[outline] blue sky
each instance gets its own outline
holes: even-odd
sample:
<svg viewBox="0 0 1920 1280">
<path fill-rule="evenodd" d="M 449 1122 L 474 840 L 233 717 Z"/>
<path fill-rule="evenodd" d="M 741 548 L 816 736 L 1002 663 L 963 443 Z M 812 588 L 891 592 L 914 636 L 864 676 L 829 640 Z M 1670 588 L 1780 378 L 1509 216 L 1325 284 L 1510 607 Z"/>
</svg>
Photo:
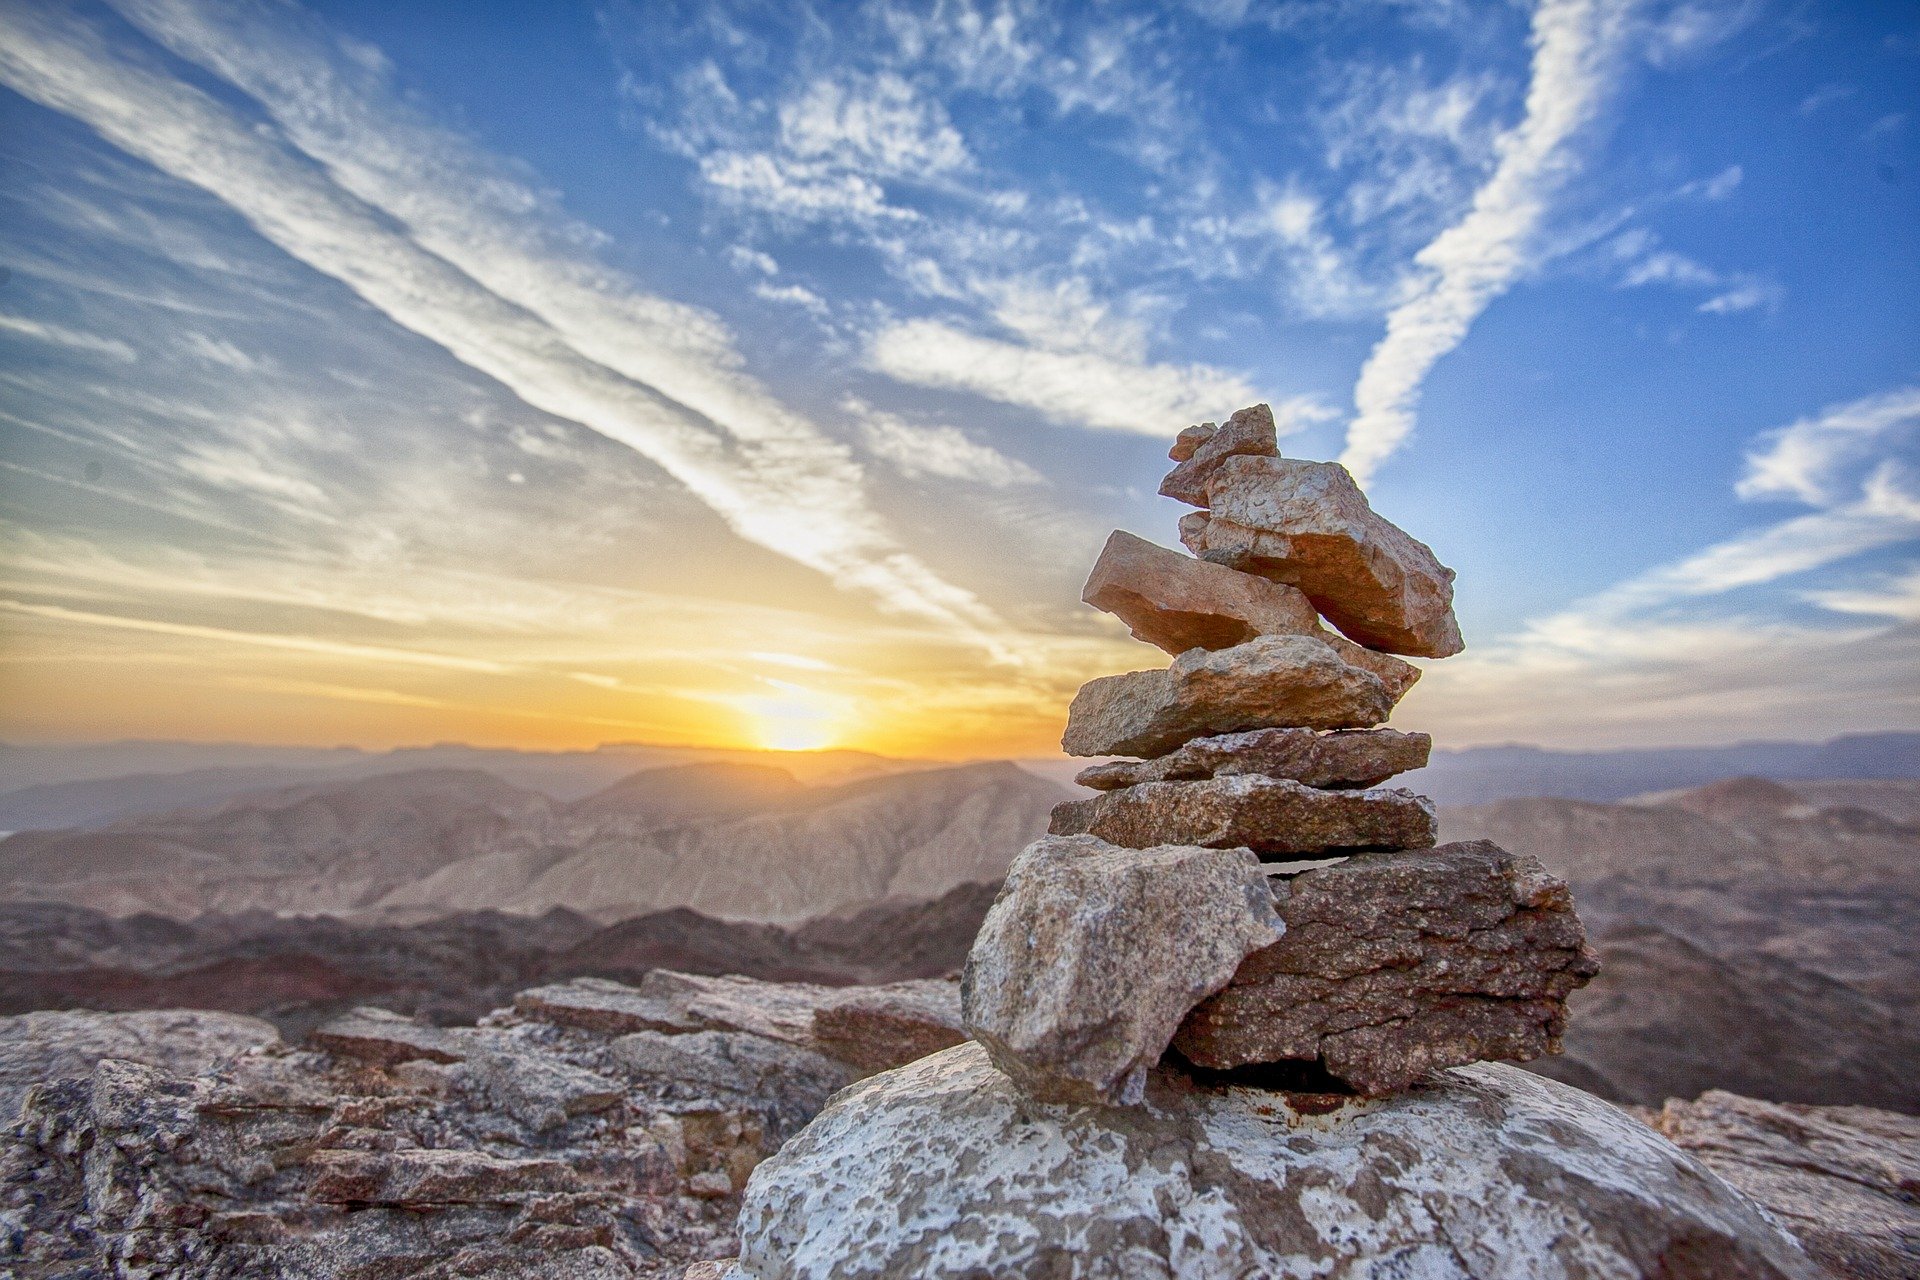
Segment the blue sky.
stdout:
<svg viewBox="0 0 1920 1280">
<path fill-rule="evenodd" d="M 1456 567 L 1468 654 L 1432 668 L 1399 717 L 1457 743 L 1519 739 L 1567 746 L 1794 737 L 1920 724 L 1920 316 L 1920 19 L 1912 5 L 1657 2 L 1038 4 L 277 4 L 120 0 L 0 8 L 1 406 L 6 734 L 19 737 L 202 736 L 378 743 L 453 737 L 546 744 L 629 738 L 851 744 L 944 755 L 1043 751 L 1080 680 L 1155 660 L 1076 598 L 1105 531 L 1119 525 L 1171 545 L 1179 508 L 1152 493 L 1177 429 L 1267 399 L 1288 431 L 1284 453 L 1346 461 L 1384 510 Z"/>
</svg>

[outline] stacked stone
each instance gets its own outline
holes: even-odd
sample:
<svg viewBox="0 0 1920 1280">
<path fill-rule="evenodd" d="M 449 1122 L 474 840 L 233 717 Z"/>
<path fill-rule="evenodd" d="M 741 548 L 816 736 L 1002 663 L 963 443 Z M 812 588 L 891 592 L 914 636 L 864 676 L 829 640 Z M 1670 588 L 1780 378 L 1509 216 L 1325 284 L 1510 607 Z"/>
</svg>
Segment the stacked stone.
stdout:
<svg viewBox="0 0 1920 1280">
<path fill-rule="evenodd" d="M 1074 697 L 1062 746 L 1073 756 L 1131 757 L 1088 767 L 1078 781 L 1102 794 L 1055 808 L 1050 835 L 1022 852 L 976 941 L 963 981 L 964 1022 L 999 1067 L 1031 1096 L 1049 1102 L 1138 1103 L 1148 1070 L 1161 1060 L 1305 1090 L 1378 1096 L 1414 1085 L 1431 1069 L 1494 1058 L 1524 1061 L 1559 1049 L 1567 996 L 1598 969 L 1566 887 L 1531 858 L 1482 842 L 1438 846 L 1432 801 L 1384 781 L 1427 764 L 1430 737 L 1381 727 L 1421 672 L 1402 657 L 1446 658 L 1464 647 L 1452 608 L 1452 574 L 1429 548 L 1376 514 L 1344 467 L 1279 457 L 1271 410 L 1261 404 L 1179 434 L 1161 493 L 1200 508 L 1180 522 L 1188 556 L 1117 531 L 1103 549 L 1082 597 L 1174 657 L 1170 666 L 1092 680 Z"/>
</svg>

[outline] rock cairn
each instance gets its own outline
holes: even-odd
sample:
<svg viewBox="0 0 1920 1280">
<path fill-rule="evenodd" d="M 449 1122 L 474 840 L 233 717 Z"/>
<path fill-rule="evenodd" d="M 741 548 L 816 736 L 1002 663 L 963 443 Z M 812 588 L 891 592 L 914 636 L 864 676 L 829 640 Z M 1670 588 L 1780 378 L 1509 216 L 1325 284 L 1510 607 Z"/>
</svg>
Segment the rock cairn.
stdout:
<svg viewBox="0 0 1920 1280">
<path fill-rule="evenodd" d="M 1170 1050 L 1185 1067 L 1305 1093 L 1385 1095 L 1411 1086 L 1433 1068 L 1558 1052 L 1567 996 L 1598 970 L 1566 886 L 1533 860 L 1482 841 L 1436 846 L 1435 808 L 1425 796 L 1380 784 L 1427 763 L 1430 737 L 1381 727 L 1421 672 L 1403 657 L 1446 658 L 1464 647 L 1452 609 L 1453 575 L 1425 545 L 1376 514 L 1343 466 L 1279 457 L 1271 409 L 1261 404 L 1179 433 L 1160 492 L 1199 508 L 1180 522 L 1188 555 L 1115 531 L 1096 562 L 1082 598 L 1125 622 L 1135 637 L 1174 655 L 1170 666 L 1091 680 L 1073 700 L 1062 745 L 1073 756 L 1126 757 L 1083 770 L 1078 781 L 1101 794 L 1056 807 L 1049 834 L 1021 854 L 976 941 L 963 981 L 964 1022 L 998 1068 L 1039 1102 L 1139 1104 L 1149 1072 Z"/>
</svg>

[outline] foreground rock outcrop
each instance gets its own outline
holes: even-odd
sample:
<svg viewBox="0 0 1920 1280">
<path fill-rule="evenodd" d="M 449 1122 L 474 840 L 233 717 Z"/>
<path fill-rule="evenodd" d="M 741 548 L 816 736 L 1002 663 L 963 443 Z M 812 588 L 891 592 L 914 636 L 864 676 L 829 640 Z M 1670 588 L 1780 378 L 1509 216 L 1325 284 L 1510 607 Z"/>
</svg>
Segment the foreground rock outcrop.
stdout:
<svg viewBox="0 0 1920 1280">
<path fill-rule="evenodd" d="M 831 1094 L 870 1071 L 895 1066 L 959 1035 L 956 984 L 917 982 L 854 991 L 657 972 L 639 988 L 593 980 L 547 987 L 469 1027 L 435 1028 L 376 1009 L 356 1010 L 316 1029 L 309 1048 L 283 1045 L 266 1025 L 228 1015 L 169 1014 L 168 1028 L 129 1042 L 116 1015 L 77 1013 L 0 1019 L 0 1075 L 42 1070 L 0 1140 L 0 1274 L 24 1277 L 132 1277 L 138 1280 L 449 1280 L 453 1277 L 582 1280 L 677 1277 L 690 1262 L 732 1254 L 736 1197 L 754 1166 L 816 1114 Z M 135 1047 L 161 1067 L 110 1056 Z M 214 1032 L 229 1035 L 224 1052 L 211 1053 Z"/>
<path fill-rule="evenodd" d="M 1901 1280 L 1920 1275 L 1920 1117 L 1863 1107 L 1794 1105 L 1764 1102 L 1715 1089 L 1693 1101 L 1669 1100 L 1659 1111 L 1644 1113 L 1653 1126 L 1694 1158 L 1758 1201 L 1797 1236 L 1810 1254 L 1837 1275 L 1862 1280 Z"/>
<path fill-rule="evenodd" d="M 1302 1114 L 1282 1095 L 1256 1088 L 1198 1083 L 1180 1071 L 1153 1072 L 1141 1108 L 1037 1108 L 974 1046 L 959 1047 L 841 1093 L 814 1124 L 755 1172 L 742 1206 L 737 1280 L 836 1280 L 1005 1276 L 1203 1280 L 1256 1276 L 1501 1278 L 1528 1276 L 1817 1280 L 1821 1271 L 1751 1201 L 1637 1121 L 1588 1095 L 1503 1065 L 1442 1072 L 1418 1089 L 1381 1102 L 1348 1101 L 1320 1114 Z"/>
</svg>

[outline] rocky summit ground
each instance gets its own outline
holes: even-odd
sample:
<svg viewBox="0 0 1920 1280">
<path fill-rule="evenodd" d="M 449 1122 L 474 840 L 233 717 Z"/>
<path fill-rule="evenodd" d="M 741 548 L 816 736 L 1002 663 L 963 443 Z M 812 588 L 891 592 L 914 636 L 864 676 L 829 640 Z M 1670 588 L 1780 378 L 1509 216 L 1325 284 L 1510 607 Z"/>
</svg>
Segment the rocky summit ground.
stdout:
<svg viewBox="0 0 1920 1280">
<path fill-rule="evenodd" d="M 737 1252 L 736 1216 L 748 1174 L 852 1080 L 955 1043 L 958 1000 L 953 984 L 937 980 L 853 988 L 655 973 L 631 985 L 585 978 L 532 989 L 472 1027 L 440 1028 L 371 1010 L 335 1019 L 294 1044 L 257 1019 L 186 1011 L 129 1014 L 43 1013 L 0 1019 L 0 1106 L 17 1116 L 0 1137 L 0 1273 L 25 1280 L 138 1278 L 344 1280 L 463 1277 L 587 1280 L 720 1275 L 699 1265 Z M 1879 1279 L 1920 1274 L 1920 1133 L 1911 1117 L 1859 1107 L 1789 1107 L 1713 1093 L 1635 1114 L 1785 1223 L 1835 1276 Z"/>
</svg>

